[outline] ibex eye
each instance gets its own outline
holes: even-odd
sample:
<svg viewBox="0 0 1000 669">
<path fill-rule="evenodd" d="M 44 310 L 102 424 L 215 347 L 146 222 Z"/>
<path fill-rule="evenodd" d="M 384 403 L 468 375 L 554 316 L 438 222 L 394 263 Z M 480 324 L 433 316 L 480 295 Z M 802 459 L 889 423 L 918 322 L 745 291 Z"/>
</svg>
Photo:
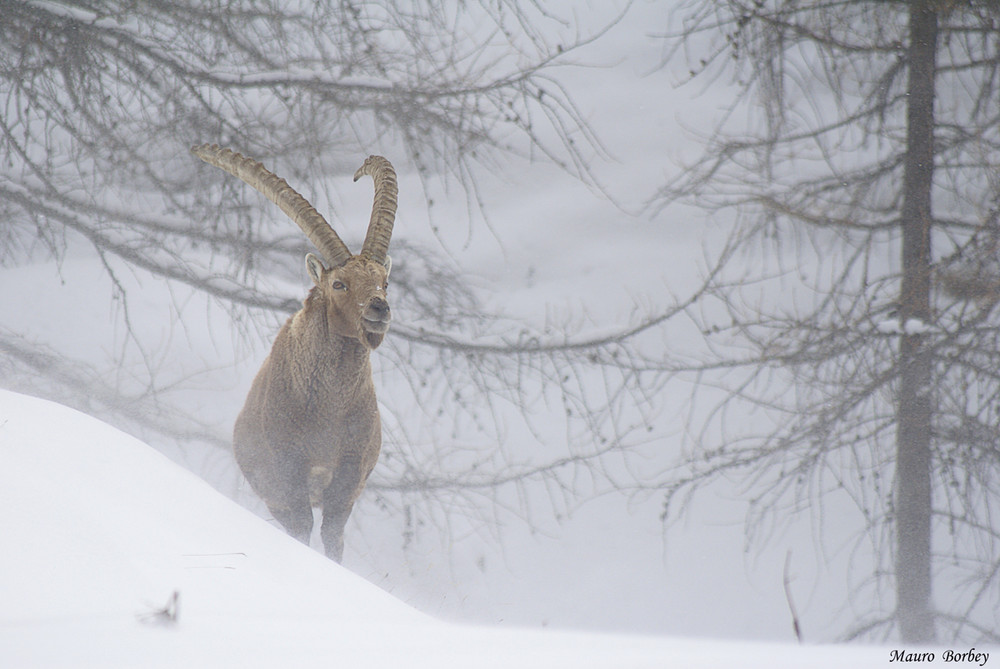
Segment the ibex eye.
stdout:
<svg viewBox="0 0 1000 669">
<path fill-rule="evenodd" d="M 332 287 L 335 290 L 339 291 L 346 290 L 347 288 L 346 284 L 339 280 L 333 282 Z"/>
</svg>

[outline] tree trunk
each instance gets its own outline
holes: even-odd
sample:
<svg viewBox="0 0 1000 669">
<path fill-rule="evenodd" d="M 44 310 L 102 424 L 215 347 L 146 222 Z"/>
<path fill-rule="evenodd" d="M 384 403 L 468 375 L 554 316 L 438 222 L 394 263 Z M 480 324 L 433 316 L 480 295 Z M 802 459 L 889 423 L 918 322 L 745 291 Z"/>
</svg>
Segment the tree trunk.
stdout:
<svg viewBox="0 0 1000 669">
<path fill-rule="evenodd" d="M 934 624 L 931 600 L 931 491 L 932 385 L 933 362 L 923 334 L 905 326 L 908 321 L 931 322 L 930 294 L 931 280 L 931 196 L 933 169 L 934 100 L 937 16 L 928 3 L 912 1 L 909 22 L 910 43 L 908 57 L 907 145 L 904 168 L 902 217 L 902 279 L 899 314 L 905 329 L 900 341 L 896 473 L 896 572 L 897 616 L 902 640 L 907 643 L 926 643 L 934 640 Z"/>
</svg>

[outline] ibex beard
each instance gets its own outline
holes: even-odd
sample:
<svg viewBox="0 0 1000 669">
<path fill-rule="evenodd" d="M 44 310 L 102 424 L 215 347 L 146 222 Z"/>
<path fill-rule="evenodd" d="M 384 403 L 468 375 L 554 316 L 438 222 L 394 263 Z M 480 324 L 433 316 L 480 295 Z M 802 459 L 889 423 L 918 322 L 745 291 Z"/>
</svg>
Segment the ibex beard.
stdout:
<svg viewBox="0 0 1000 669">
<path fill-rule="evenodd" d="M 381 426 L 370 363 L 370 352 L 382 343 L 392 317 L 386 294 L 391 263 L 387 251 L 395 214 L 397 188 L 394 170 L 385 158 L 370 156 L 354 176 L 372 175 L 375 183 L 375 202 L 362 252 L 353 256 L 322 216 L 301 196 L 257 162 L 212 144 L 192 148 L 196 156 L 244 180 L 281 207 L 302 229 L 323 256 L 306 255 L 306 269 L 314 284 L 300 310 L 291 316 L 277 334 L 270 353 L 261 366 L 234 426 L 234 454 L 243 474 L 277 520 L 290 535 L 308 544 L 313 530 L 313 506 L 322 508 L 321 536 L 327 556 L 339 562 L 343 555 L 345 526 L 352 509 L 378 459 L 381 447 Z"/>
</svg>

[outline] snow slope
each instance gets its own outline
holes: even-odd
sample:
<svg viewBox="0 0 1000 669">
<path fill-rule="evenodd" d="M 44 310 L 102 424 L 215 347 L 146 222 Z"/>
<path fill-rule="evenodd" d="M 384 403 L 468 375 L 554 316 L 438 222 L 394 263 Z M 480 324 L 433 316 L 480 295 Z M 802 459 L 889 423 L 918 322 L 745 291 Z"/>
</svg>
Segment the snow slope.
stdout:
<svg viewBox="0 0 1000 669">
<path fill-rule="evenodd" d="M 491 500 L 435 498 L 432 503 L 395 494 L 387 511 L 370 489 L 352 516 L 345 564 L 354 572 L 429 613 L 464 621 L 780 640 L 793 639 L 782 583 L 786 555 L 793 550 L 792 585 L 807 640 L 833 639 L 856 621 L 846 601 L 849 569 L 847 543 L 829 532 L 833 523 L 860 527 L 848 513 L 825 513 L 821 542 L 804 513 L 786 534 L 751 543 L 744 532 L 746 491 L 734 484 L 703 490 L 682 523 L 663 527 L 661 495 L 592 494 L 584 482 L 578 498 L 550 505 L 545 483 L 528 482 L 530 508 L 509 513 Z M 579 2 L 542 3 L 568 22 L 559 43 L 598 30 L 630 3 L 629 14 L 606 35 L 567 59 L 596 67 L 563 66 L 552 72 L 615 158 L 594 157 L 588 167 L 619 205 L 551 164 L 502 153 L 486 161 L 472 179 L 490 219 L 486 227 L 455 183 L 427 186 L 388 133 L 381 144 L 344 150 L 389 155 L 400 169 L 400 212 L 393 240 L 429 247 L 461 271 L 487 310 L 523 320 L 536 330 L 550 323 L 583 340 L 660 311 L 695 288 L 729 231 L 705 212 L 671 208 L 658 216 L 638 215 L 651 195 L 703 149 L 701 139 L 731 102 L 723 81 L 714 82 L 699 98 L 675 85 L 687 76 L 657 67 L 664 55 L 664 41 L 649 34 L 666 30 L 669 4 L 658 0 Z M 0 328 L 88 379 L 91 366 L 151 419 L 228 445 L 233 421 L 285 315 L 275 314 L 238 319 L 206 295 L 88 249 L 91 243 L 69 233 L 67 255 L 57 262 L 39 254 L 1 272 Z M 404 377 L 389 370 L 385 348 L 373 356 L 380 402 L 400 425 L 384 437 L 404 449 L 438 443 L 444 460 L 451 450 L 492 453 L 499 442 L 468 428 L 450 436 L 445 429 L 421 429 L 425 417 L 456 409 L 443 383 L 438 406 L 421 407 Z M 513 406 L 493 419 L 510 463 L 519 462 L 528 448 L 555 454 L 575 448 L 562 405 Z M 225 450 L 200 443 L 181 445 L 150 433 L 151 444 L 247 508 L 265 512 Z M 671 399 L 648 442 L 634 451 L 651 480 L 672 465 L 684 442 L 692 386 L 680 380 L 662 393 Z M 341 174 L 307 187 L 328 194 L 339 232 L 358 242 L 370 210 L 370 191 Z M 662 330 L 673 353 L 686 356 L 699 352 L 705 341 L 695 322 L 677 318 Z M 56 399 L 69 395 L 59 382 L 25 372 L 0 384 Z M 278 287 L 261 275 L 253 280 L 300 299 L 312 285 L 297 259 L 299 281 Z M 76 405 L 91 415 L 108 415 L 96 387 L 90 401 Z M 412 541 L 397 510 L 404 503 L 416 510 Z M 524 416 L 553 438 L 542 442 L 524 433 Z M 393 302 L 398 325 L 420 326 Z M 173 585 L 145 596 L 161 607 Z M 395 257 L 399 274 L 409 261 L 402 249 Z M 184 592 L 181 607 L 189 613 L 191 594 Z M 384 455 L 374 477 L 390 469 Z M 175 150 L 191 159 L 181 137 Z M 480 519 L 494 514 L 495 521 L 487 528 Z M 425 197 L 435 201 L 431 221 Z"/>
<path fill-rule="evenodd" d="M 879 648 L 814 647 L 460 626 L 436 620 L 413 609 L 254 516 L 148 446 L 84 414 L 47 401 L 0 390 L 0 526 L 4 535 L 0 560 L 0 667 L 276 667 L 281 666 L 398 667 L 545 667 L 844 667 L 885 666 L 889 651 Z M 176 591 L 178 597 L 175 622 L 160 614 Z"/>
</svg>

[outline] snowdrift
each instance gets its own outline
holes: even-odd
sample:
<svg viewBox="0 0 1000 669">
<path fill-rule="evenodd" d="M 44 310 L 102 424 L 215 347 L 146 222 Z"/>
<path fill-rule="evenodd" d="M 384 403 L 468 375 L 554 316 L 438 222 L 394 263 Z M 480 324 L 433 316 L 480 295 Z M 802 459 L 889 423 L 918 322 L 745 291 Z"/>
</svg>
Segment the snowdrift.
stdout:
<svg viewBox="0 0 1000 669">
<path fill-rule="evenodd" d="M 0 667 L 365 667 L 370 669 L 410 667 L 596 668 L 601 667 L 842 667 L 885 666 L 889 650 L 870 648 L 808 647 L 460 626 L 438 621 L 409 607 L 243 509 L 148 446 L 88 416 L 47 401 L 0 390 L 0 532 Z"/>
</svg>

